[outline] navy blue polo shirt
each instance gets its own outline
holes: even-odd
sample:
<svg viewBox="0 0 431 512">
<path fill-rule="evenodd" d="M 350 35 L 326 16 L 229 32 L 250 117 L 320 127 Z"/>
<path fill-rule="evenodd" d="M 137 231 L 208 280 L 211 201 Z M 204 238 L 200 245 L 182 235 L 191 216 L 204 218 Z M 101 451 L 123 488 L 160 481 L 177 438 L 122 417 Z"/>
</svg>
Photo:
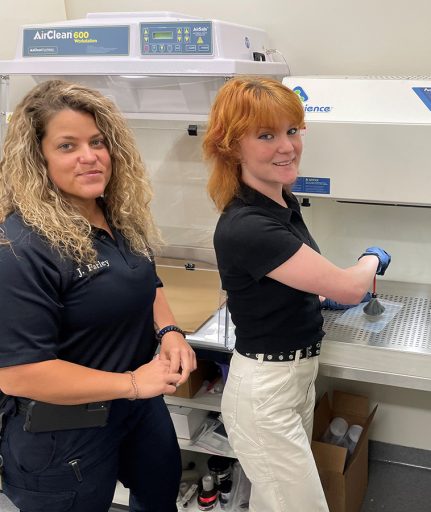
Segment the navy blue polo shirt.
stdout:
<svg viewBox="0 0 431 512">
<path fill-rule="evenodd" d="M 153 356 L 156 344 L 154 335 L 153 304 L 157 287 L 162 285 L 156 274 L 154 263 L 144 256 L 133 254 L 121 233 L 112 228 L 115 241 L 104 230 L 93 228 L 94 246 L 97 252 L 97 263 L 80 265 L 63 257 L 48 244 L 46 240 L 25 224 L 19 215 L 15 213 L 10 215 L 0 227 L 13 245 L 0 245 L 0 367 L 60 359 L 105 371 L 122 372 L 135 368 L 149 361 Z"/>
<path fill-rule="evenodd" d="M 289 287 L 266 276 L 296 253 L 304 243 L 319 252 L 319 248 L 311 236 L 302 218 L 298 201 L 293 195 L 283 194 L 288 208 L 283 207 L 266 196 L 244 185 L 239 194 L 226 208 L 219 219 L 214 236 L 214 244 L 223 288 L 227 291 L 229 309 L 236 328 L 236 349 L 241 353 L 268 353 L 285 351 L 302 348 L 322 339 L 324 333 L 322 329 L 323 319 L 318 296 Z"/>
</svg>

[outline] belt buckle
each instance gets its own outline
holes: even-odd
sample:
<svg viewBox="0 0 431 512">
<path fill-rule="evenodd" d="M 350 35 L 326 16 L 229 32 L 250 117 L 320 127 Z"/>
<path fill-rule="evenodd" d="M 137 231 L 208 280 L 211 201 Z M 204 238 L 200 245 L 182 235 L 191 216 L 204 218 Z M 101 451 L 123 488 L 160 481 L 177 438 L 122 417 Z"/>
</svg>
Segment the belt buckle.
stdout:
<svg viewBox="0 0 431 512">
<path fill-rule="evenodd" d="M 312 357 L 313 356 L 312 351 L 312 346 L 307 346 L 305 350 L 306 350 L 306 358 L 308 359 Z"/>
</svg>

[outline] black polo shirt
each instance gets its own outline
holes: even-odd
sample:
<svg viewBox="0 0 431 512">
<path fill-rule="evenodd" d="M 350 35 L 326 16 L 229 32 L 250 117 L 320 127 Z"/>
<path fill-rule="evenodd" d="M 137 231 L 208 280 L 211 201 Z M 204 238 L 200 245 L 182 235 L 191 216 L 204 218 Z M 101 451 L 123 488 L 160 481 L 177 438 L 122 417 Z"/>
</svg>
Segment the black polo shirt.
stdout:
<svg viewBox="0 0 431 512">
<path fill-rule="evenodd" d="M 13 245 L 0 245 L 0 367 L 44 361 L 58 358 L 89 367 L 107 371 L 121 372 L 138 367 L 152 359 L 155 347 L 153 316 L 153 305 L 156 289 L 161 283 L 156 274 L 154 265 L 149 259 L 132 253 L 121 233 L 113 229 L 115 241 L 103 230 L 93 229 L 94 246 L 97 252 L 97 264 L 79 265 L 69 259 L 65 259 L 31 228 L 25 225 L 18 214 L 11 214 L 0 227 Z"/>
<path fill-rule="evenodd" d="M 302 218 L 298 202 L 294 196 L 285 194 L 284 198 L 289 208 L 284 208 L 269 198 L 243 184 L 238 197 L 231 202 L 220 217 L 214 234 L 214 244 L 223 288 L 228 292 L 228 303 L 232 319 L 236 327 L 236 349 L 241 353 L 269 353 L 302 348 L 322 339 L 324 333 L 322 329 L 323 319 L 320 310 L 319 296 L 298 290 L 282 284 L 265 276 L 270 272 L 282 264 L 298 251 L 303 242 L 318 252 L 318 246 L 312 238 Z"/>
</svg>

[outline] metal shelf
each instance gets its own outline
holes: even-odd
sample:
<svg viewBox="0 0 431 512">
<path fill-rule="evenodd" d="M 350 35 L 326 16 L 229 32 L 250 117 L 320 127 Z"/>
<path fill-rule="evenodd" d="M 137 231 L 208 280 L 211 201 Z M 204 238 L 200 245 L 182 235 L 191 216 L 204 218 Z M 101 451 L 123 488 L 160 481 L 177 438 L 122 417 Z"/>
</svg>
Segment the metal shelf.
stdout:
<svg viewBox="0 0 431 512">
<path fill-rule="evenodd" d="M 123 505 L 124 506 L 128 506 L 129 498 L 129 490 L 124 488 L 121 483 L 118 482 L 117 485 L 113 501 L 113 504 Z M 189 512 L 197 512 L 199 511 L 197 503 L 197 498 L 195 495 L 188 504 L 187 509 L 178 509 L 181 510 L 186 510 Z M 218 502 L 216 506 L 213 510 L 216 512 L 222 511 Z M 241 510 L 244 511 L 244 509 Z"/>
<path fill-rule="evenodd" d="M 184 398 L 172 396 L 164 396 L 165 402 L 169 405 L 174 405 L 187 407 L 197 409 L 220 412 L 221 410 L 221 393 L 210 393 L 202 390 L 196 394 L 193 398 Z M 191 451 L 212 455 L 217 454 L 197 445 L 191 444 L 190 440 L 186 439 L 178 438 L 178 442 L 181 449 Z M 234 452 L 230 450 L 222 454 L 227 457 L 235 458 Z"/>
<path fill-rule="evenodd" d="M 173 396 L 165 396 L 165 402 L 170 405 L 176 405 L 180 406 L 191 407 L 195 409 L 200 409 L 204 410 L 220 412 L 221 410 L 220 408 L 221 394 L 204 392 L 199 392 L 192 398 L 184 398 Z"/>
<path fill-rule="evenodd" d="M 190 444 L 190 440 L 189 440 L 178 438 L 178 442 L 181 449 L 184 450 L 191 451 L 199 453 L 203 453 L 209 455 L 220 455 L 220 453 L 215 453 L 208 450 L 202 447 L 195 445 Z M 236 458 L 234 452 L 231 450 L 225 452 L 222 456 L 232 458 Z"/>
</svg>

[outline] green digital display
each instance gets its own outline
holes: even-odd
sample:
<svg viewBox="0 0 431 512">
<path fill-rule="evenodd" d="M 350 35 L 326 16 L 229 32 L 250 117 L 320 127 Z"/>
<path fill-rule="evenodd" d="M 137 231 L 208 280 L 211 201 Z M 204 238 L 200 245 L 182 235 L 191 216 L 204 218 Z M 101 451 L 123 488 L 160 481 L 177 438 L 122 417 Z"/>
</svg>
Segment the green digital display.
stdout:
<svg viewBox="0 0 431 512">
<path fill-rule="evenodd" d="M 173 32 L 171 31 L 162 31 L 158 32 L 152 32 L 152 39 L 155 40 L 172 40 L 173 38 Z"/>
</svg>

